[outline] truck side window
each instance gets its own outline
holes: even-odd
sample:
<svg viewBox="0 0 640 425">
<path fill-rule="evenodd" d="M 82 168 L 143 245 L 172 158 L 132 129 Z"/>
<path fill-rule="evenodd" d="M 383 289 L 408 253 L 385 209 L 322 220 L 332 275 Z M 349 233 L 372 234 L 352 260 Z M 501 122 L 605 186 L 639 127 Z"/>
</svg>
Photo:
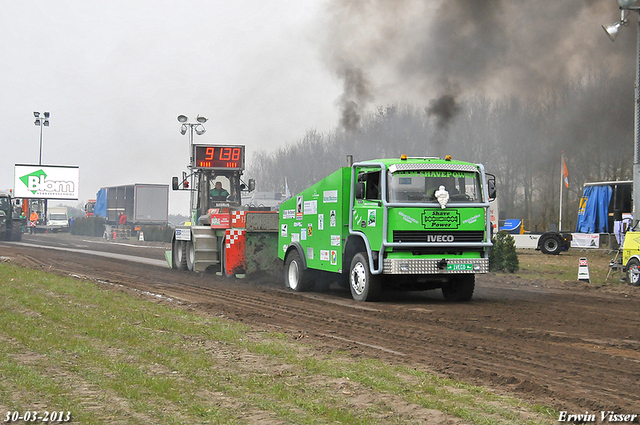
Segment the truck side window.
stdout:
<svg viewBox="0 0 640 425">
<path fill-rule="evenodd" d="M 380 178 L 381 172 L 377 171 L 373 172 L 367 174 L 366 191 L 366 199 L 375 200 L 381 200 L 380 185 Z"/>
</svg>

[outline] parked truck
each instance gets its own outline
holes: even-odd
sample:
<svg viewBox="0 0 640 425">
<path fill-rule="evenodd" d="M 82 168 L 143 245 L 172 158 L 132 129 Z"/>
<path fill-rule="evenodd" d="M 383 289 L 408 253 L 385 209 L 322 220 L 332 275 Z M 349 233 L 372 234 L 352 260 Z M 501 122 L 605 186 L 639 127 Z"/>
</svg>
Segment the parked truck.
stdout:
<svg viewBox="0 0 640 425">
<path fill-rule="evenodd" d="M 444 298 L 451 301 L 469 301 L 474 291 L 476 273 L 488 273 L 491 242 L 490 200 L 495 199 L 495 177 L 486 174 L 483 165 L 451 160 L 449 156 L 445 158 L 407 158 L 404 154 L 401 158 L 366 161 L 342 168 L 280 205 L 279 259 L 284 260 L 285 284 L 295 291 L 309 290 L 317 280 L 333 279 L 351 290 L 352 297 L 359 301 L 379 300 L 383 286 L 424 290 L 441 288 Z"/>
<path fill-rule="evenodd" d="M 93 209 L 93 215 L 105 218 L 108 224 L 118 224 L 121 214 L 126 214 L 127 224 L 166 224 L 168 220 L 168 202 L 169 186 L 165 184 L 135 184 L 101 188 L 97 194 L 95 205 Z"/>
<path fill-rule="evenodd" d="M 25 224 L 25 219 L 20 217 L 21 210 L 21 200 L 17 200 L 7 193 L 0 193 L 0 240 L 15 241 L 20 241 L 22 238 L 22 229 Z"/>
</svg>

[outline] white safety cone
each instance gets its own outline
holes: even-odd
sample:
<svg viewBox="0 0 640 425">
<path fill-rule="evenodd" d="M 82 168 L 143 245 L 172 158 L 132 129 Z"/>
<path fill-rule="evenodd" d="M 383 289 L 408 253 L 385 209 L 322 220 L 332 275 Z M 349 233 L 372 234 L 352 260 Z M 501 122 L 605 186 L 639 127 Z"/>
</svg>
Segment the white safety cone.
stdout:
<svg viewBox="0 0 640 425">
<path fill-rule="evenodd" d="M 139 241 L 144 241 L 144 235 L 142 231 L 139 231 Z"/>
<path fill-rule="evenodd" d="M 587 258 L 583 257 L 579 259 L 578 280 L 590 283 L 590 277 Z"/>
</svg>

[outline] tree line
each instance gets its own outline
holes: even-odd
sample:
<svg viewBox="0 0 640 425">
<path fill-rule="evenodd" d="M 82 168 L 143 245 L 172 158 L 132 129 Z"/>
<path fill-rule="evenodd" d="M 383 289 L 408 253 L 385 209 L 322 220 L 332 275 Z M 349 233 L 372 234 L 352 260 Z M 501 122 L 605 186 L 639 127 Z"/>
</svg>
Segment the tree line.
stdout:
<svg viewBox="0 0 640 425">
<path fill-rule="evenodd" d="M 250 157 L 248 170 L 257 181 L 259 190 L 284 192 L 285 176 L 292 194 L 299 192 L 346 164 L 346 154 L 353 154 L 356 161 L 401 156 L 443 156 L 450 153 L 455 159 L 484 164 L 486 171 L 496 175 L 500 215 L 506 218 L 523 218 L 526 230 L 543 231 L 558 222 L 561 175 L 561 156 L 563 151 L 569 174 L 569 188 L 564 188 L 563 230 L 575 230 L 579 200 L 584 182 L 623 180 L 632 180 L 634 95 L 632 76 L 613 76 L 604 69 L 586 70 L 576 79 L 554 90 L 540 90 L 539 97 L 526 99 L 514 97 L 492 98 L 483 96 L 455 99 L 455 114 L 444 124 L 431 114 L 429 106 L 401 103 L 379 107 L 363 116 L 355 132 L 337 128 L 324 132 L 309 128 L 300 140 L 270 151 L 260 150 Z"/>
</svg>

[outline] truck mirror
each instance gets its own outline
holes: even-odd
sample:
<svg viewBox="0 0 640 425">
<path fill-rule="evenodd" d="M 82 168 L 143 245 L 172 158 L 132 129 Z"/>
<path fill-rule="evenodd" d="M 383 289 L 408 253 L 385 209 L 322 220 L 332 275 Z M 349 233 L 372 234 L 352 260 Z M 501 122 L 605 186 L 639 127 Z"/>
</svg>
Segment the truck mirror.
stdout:
<svg viewBox="0 0 640 425">
<path fill-rule="evenodd" d="M 364 199 L 365 185 L 365 183 L 363 182 L 358 182 L 357 184 L 356 182 L 355 193 L 355 198 L 359 200 Z"/>
<path fill-rule="evenodd" d="M 172 188 L 174 191 L 179 189 L 179 184 L 178 177 L 173 177 L 172 180 Z"/>
<path fill-rule="evenodd" d="M 249 179 L 248 184 L 248 189 L 250 192 L 255 190 L 255 188 L 256 184 L 254 179 Z"/>
<path fill-rule="evenodd" d="M 487 174 L 487 189 L 489 200 L 491 201 L 495 199 L 497 194 L 495 183 L 495 176 L 491 174 Z"/>
</svg>

